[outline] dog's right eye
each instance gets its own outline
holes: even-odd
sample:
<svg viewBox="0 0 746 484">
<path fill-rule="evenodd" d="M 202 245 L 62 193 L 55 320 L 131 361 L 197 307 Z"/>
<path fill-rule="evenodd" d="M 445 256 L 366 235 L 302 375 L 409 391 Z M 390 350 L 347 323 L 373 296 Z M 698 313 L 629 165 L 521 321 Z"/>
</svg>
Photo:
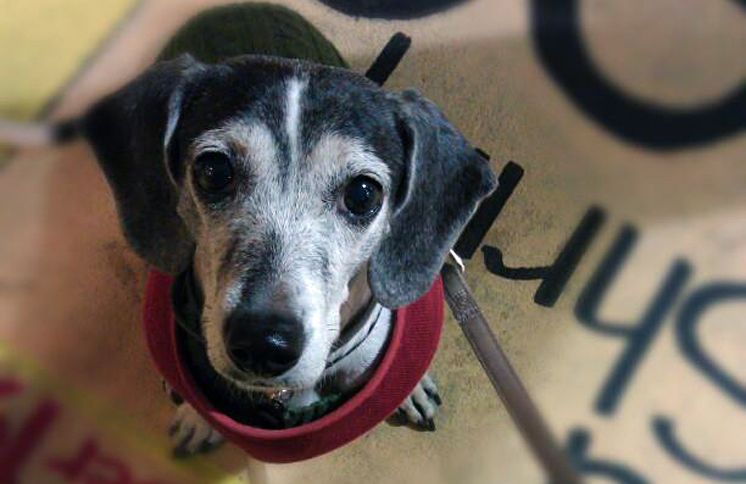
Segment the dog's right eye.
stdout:
<svg viewBox="0 0 746 484">
<path fill-rule="evenodd" d="M 342 201 L 347 211 L 357 217 L 371 217 L 378 211 L 382 203 L 382 190 L 381 186 L 378 182 L 367 176 L 357 176 L 351 180 L 345 188 Z"/>
<path fill-rule="evenodd" d="M 207 152 L 200 155 L 194 160 L 193 170 L 194 180 L 200 189 L 208 193 L 214 194 L 223 192 L 233 185 L 234 177 L 234 173 L 231 161 L 227 155 L 219 152 Z"/>
</svg>

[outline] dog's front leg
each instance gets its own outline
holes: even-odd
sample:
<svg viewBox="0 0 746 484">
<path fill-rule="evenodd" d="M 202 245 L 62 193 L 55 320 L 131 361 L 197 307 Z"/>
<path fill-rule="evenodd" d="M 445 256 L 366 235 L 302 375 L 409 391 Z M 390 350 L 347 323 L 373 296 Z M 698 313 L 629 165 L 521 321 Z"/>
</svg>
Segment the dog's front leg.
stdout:
<svg viewBox="0 0 746 484">
<path fill-rule="evenodd" d="M 427 372 L 409 396 L 399 407 L 397 411 L 388 421 L 393 425 L 407 425 L 415 430 L 426 431 L 435 431 L 434 419 L 438 408 L 442 402 L 435 383 Z"/>
<path fill-rule="evenodd" d="M 207 423 L 197 412 L 192 406 L 185 402 L 178 405 L 169 430 L 169 435 L 172 442 L 175 456 L 180 457 L 184 457 L 199 453 L 207 452 L 219 446 L 225 439 Z"/>
<path fill-rule="evenodd" d="M 225 439 L 203 419 L 192 406 L 187 403 L 164 381 L 162 381 L 164 390 L 171 400 L 177 407 L 168 432 L 173 445 L 174 456 L 179 457 L 184 457 L 203 452 L 207 452 L 218 447 Z"/>
</svg>

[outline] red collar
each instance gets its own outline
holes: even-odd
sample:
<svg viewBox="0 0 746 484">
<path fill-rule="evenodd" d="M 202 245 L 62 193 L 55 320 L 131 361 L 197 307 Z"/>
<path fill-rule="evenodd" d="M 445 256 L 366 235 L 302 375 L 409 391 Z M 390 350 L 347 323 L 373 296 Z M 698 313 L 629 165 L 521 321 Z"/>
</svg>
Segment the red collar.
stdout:
<svg viewBox="0 0 746 484">
<path fill-rule="evenodd" d="M 176 341 L 176 325 L 172 311 L 170 291 L 173 278 L 152 269 L 147 280 L 143 318 L 146 341 L 156 366 L 169 385 L 190 404 L 217 430 L 227 439 L 255 458 L 268 462 L 282 463 L 300 461 L 329 452 L 359 437 L 392 414 L 411 392 L 427 370 L 437 348 L 443 323 L 443 287 L 439 276 L 430 290 L 415 302 L 395 311 L 393 332 L 384 356 L 378 368 L 365 386 L 337 409 L 312 422 L 288 429 L 268 430 L 242 424 L 215 410 L 196 386 L 179 358 Z"/>
</svg>

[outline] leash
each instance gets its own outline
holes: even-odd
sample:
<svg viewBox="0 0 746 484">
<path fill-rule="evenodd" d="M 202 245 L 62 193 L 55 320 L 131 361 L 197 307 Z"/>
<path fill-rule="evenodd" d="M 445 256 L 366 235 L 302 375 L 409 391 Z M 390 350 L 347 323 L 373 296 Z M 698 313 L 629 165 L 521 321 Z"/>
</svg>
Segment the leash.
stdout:
<svg viewBox="0 0 746 484">
<path fill-rule="evenodd" d="M 463 333 L 517 427 L 547 474 L 555 483 L 570 484 L 582 482 L 566 455 L 559 446 L 492 332 L 463 276 L 464 270 L 459 257 L 452 252 L 451 257 L 454 261 L 445 263 L 441 271 L 446 300 Z"/>
<path fill-rule="evenodd" d="M 582 481 L 566 454 L 561 448 L 501 347 L 479 307 L 464 277 L 465 267 L 462 258 L 470 259 L 510 196 L 523 171 L 517 164 L 509 162 L 500 176 L 498 188 L 491 196 L 484 200 L 461 235 L 441 270 L 446 301 L 469 344 L 515 424 L 552 483 L 569 484 L 578 484 Z M 478 150 L 487 163 L 489 157 L 485 152 Z"/>
</svg>

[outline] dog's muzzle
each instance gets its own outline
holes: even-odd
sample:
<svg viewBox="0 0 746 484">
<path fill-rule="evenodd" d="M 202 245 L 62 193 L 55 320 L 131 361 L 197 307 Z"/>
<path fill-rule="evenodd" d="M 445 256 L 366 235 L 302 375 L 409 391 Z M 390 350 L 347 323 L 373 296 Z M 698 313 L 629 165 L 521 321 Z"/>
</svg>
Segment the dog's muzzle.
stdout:
<svg viewBox="0 0 746 484">
<path fill-rule="evenodd" d="M 255 458 L 269 462 L 293 462 L 317 456 L 335 449 L 362 435 L 391 415 L 410 394 L 427 370 L 435 353 L 442 329 L 444 304 L 442 284 L 438 278 L 430 290 L 417 301 L 394 312 L 391 335 L 385 351 L 373 374 L 360 390 L 307 419 L 307 415 L 288 426 L 284 415 L 278 420 L 279 407 L 275 408 L 272 399 L 258 402 L 255 394 L 237 391 L 228 380 L 216 373 L 208 361 L 199 325 L 201 310 L 201 296 L 190 271 L 176 278 L 151 270 L 147 284 L 143 318 L 146 341 L 157 368 L 170 387 L 198 412 L 214 429 Z"/>
</svg>

